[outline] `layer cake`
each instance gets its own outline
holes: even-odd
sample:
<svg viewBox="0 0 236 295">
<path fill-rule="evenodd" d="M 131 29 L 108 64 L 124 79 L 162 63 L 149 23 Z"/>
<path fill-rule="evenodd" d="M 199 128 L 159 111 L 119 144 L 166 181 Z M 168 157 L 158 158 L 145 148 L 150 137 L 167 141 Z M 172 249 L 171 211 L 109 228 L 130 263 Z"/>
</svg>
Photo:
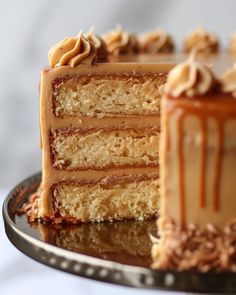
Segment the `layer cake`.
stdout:
<svg viewBox="0 0 236 295">
<path fill-rule="evenodd" d="M 87 39 L 80 33 L 76 38 L 66 38 L 52 48 L 49 53 L 49 63 L 51 67 L 42 71 L 40 93 L 40 109 L 41 131 L 43 158 L 41 194 L 39 206 L 39 215 L 44 220 L 51 220 L 55 222 L 84 222 L 138 218 L 142 219 L 156 216 L 158 208 L 159 188 L 158 150 L 159 144 L 160 122 L 159 122 L 161 87 L 165 82 L 167 73 L 173 64 L 131 62 L 129 63 L 116 62 L 99 63 L 99 42 L 94 43 L 94 38 Z"/>
<path fill-rule="evenodd" d="M 223 76 L 215 76 L 210 68 L 219 73 L 233 63 L 235 55 L 220 51 L 220 45 L 216 36 L 202 28 L 195 30 L 185 39 L 182 52 L 174 52 L 175 46 L 170 34 L 158 30 L 136 38 L 134 34 L 125 32 L 119 27 L 100 38 L 91 32 L 83 36 L 81 32 L 77 37 L 66 38 L 52 48 L 49 53 L 49 68 L 44 69 L 41 74 L 40 103 L 41 137 L 43 156 L 42 179 L 40 198 L 36 195 L 30 199 L 30 204 L 23 209 L 27 214 L 31 221 L 39 217 L 44 221 L 78 223 L 125 219 L 142 219 L 156 217 L 159 207 L 159 157 L 161 173 L 161 217 L 158 222 L 161 238 L 153 248 L 154 268 L 173 270 L 196 270 L 201 272 L 229 270 L 236 271 L 236 238 L 234 188 L 236 137 L 236 107 L 235 103 L 236 83 L 236 72 L 235 68 L 226 72 Z M 68 240 L 72 250 L 76 248 L 76 242 L 78 237 L 85 241 L 85 247 L 91 256 L 97 249 L 97 245 L 103 244 L 100 238 L 109 236 L 104 229 L 109 224 L 93 226 L 92 236 L 97 236 L 96 229 L 99 233 L 98 243 L 90 249 L 91 241 L 84 232 L 84 227 L 72 227 L 70 232 L 60 230 L 53 234 L 46 226 L 45 239 L 55 238 L 57 244 L 61 247 Z M 105 256 L 120 248 L 132 255 L 132 250 L 136 253 L 136 248 L 127 251 L 126 246 L 119 244 L 120 239 L 118 234 L 117 244 L 110 251 L 104 242 Z M 169 73 L 174 64 L 181 62 L 190 51 L 197 53 L 197 59 L 209 66 L 202 65 L 191 56 L 188 61 L 180 64 Z M 132 228 L 126 233 L 119 222 L 115 227 L 127 236 L 132 238 Z M 232 35 L 229 51 L 234 54 L 234 39 Z M 163 97 L 162 90 L 168 75 L 168 79 Z M 160 152 L 159 147 L 160 128 L 162 130 Z M 160 127 L 160 112 L 162 117 Z"/>
</svg>

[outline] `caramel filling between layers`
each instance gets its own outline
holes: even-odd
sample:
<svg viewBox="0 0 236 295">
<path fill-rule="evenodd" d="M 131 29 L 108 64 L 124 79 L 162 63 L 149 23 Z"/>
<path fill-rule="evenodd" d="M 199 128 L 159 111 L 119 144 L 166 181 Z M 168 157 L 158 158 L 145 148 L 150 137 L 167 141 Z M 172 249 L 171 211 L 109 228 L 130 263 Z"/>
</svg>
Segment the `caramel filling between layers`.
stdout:
<svg viewBox="0 0 236 295">
<path fill-rule="evenodd" d="M 158 114 L 160 107 L 160 97 L 161 95 L 160 86 L 166 82 L 166 74 L 134 74 L 128 73 L 118 74 L 114 74 L 101 75 L 103 74 L 78 75 L 71 77 L 66 77 L 55 79 L 52 84 L 53 90 L 53 109 L 54 115 L 58 117 L 79 116 L 98 117 L 124 115 L 138 115 Z"/>
<path fill-rule="evenodd" d="M 93 169 L 98 170 L 119 167 L 134 167 L 157 166 L 158 160 L 159 132 L 157 128 L 125 129 L 118 129 L 114 127 L 98 129 L 57 129 L 51 132 L 51 154 L 53 165 L 56 169 L 65 170 L 80 170 Z"/>
<path fill-rule="evenodd" d="M 172 149 L 173 139 L 176 143 L 177 154 L 176 152 L 178 174 L 177 179 L 179 191 L 179 221 L 182 227 L 185 227 L 187 222 L 196 222 L 196 216 L 186 216 L 189 212 L 187 204 L 191 198 L 189 190 L 187 194 L 187 178 L 191 164 L 186 159 L 187 153 L 191 151 L 186 150 L 186 146 L 194 145 L 194 140 L 199 153 L 200 164 L 198 173 L 198 167 L 194 168 L 198 175 L 195 175 L 195 180 L 191 179 L 191 181 L 199 181 L 199 191 L 198 200 L 193 200 L 198 208 L 202 209 L 202 214 L 213 214 L 213 218 L 218 225 L 222 226 L 228 219 L 228 217 L 233 218 L 235 214 L 226 206 L 229 201 L 234 207 L 232 191 L 225 184 L 225 174 L 233 169 L 228 166 L 230 157 L 236 152 L 236 134 L 233 130 L 236 125 L 236 101 L 229 95 L 220 94 L 218 95 L 209 95 L 205 97 L 194 97 L 193 99 L 184 97 L 176 99 L 170 96 L 166 96 L 163 103 L 163 107 L 165 114 L 165 140 L 163 149 L 170 154 Z M 199 123 L 198 131 L 187 140 L 188 132 L 186 128 L 187 121 L 190 117 L 194 120 Z M 207 175 L 207 171 L 211 168 L 214 174 L 210 179 L 211 183 L 206 183 Z M 166 197 L 168 194 L 166 189 L 168 176 L 166 173 L 164 179 L 165 179 L 164 190 Z M 166 215 L 171 205 L 165 199 L 165 210 Z M 165 166 L 169 165 L 170 157 L 168 161 L 166 153 L 164 156 Z M 209 157 L 215 154 L 211 159 L 211 164 L 208 168 L 209 162 Z M 227 165 L 223 164 L 227 159 Z M 175 127 L 171 126 L 174 122 Z M 221 218 L 218 216 L 220 211 Z M 197 220 L 203 224 L 203 221 Z M 232 174 L 230 178 L 232 181 Z M 224 189 L 222 186 L 224 182 Z M 172 207 L 172 214 L 174 212 Z"/>
</svg>

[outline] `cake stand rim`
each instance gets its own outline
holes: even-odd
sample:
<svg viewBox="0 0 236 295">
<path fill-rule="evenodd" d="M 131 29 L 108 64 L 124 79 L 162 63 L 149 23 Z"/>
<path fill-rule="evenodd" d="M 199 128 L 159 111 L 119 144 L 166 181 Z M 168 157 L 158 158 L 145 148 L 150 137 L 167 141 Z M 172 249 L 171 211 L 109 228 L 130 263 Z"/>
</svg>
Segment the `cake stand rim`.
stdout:
<svg viewBox="0 0 236 295">
<path fill-rule="evenodd" d="M 218 294 L 236 292 L 236 283 L 220 290 L 218 286 L 211 288 L 206 288 L 207 284 L 192 285 L 187 283 L 188 280 L 198 283 L 204 281 L 207 283 L 206 276 L 212 279 L 216 282 L 223 277 L 227 280 L 232 281 L 236 279 L 236 274 L 228 272 L 222 273 L 210 273 L 204 274 L 191 271 L 180 272 L 170 271 L 160 271 L 138 266 L 134 266 L 90 256 L 85 254 L 76 253 L 69 250 L 63 249 L 40 240 L 24 232 L 18 228 L 16 222 L 12 219 L 10 211 L 16 200 L 17 192 L 20 188 L 29 186 L 29 182 L 39 185 L 41 178 L 41 172 L 37 172 L 22 181 L 18 184 L 9 192 L 4 201 L 2 209 L 6 235 L 12 244 L 25 255 L 49 267 L 86 278 L 113 284 L 129 287 L 170 291 L 196 292 L 201 293 L 213 293 L 218 292 Z M 22 200 L 26 200 L 26 194 L 22 196 Z M 28 191 L 27 194 L 35 192 L 33 191 Z"/>
</svg>

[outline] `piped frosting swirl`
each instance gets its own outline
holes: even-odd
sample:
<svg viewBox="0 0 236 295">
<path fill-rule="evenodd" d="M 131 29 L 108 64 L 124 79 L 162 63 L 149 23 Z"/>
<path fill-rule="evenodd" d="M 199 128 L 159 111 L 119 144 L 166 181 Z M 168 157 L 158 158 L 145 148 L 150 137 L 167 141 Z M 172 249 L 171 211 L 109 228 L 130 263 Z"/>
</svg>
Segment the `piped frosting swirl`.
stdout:
<svg viewBox="0 0 236 295">
<path fill-rule="evenodd" d="M 104 40 L 99 36 L 95 34 L 94 33 L 92 28 L 85 36 L 88 40 L 94 44 L 97 50 L 97 61 L 99 62 L 103 62 L 108 60 L 108 53 L 107 46 Z"/>
<path fill-rule="evenodd" d="M 230 69 L 225 72 L 219 79 L 219 80 L 221 87 L 222 92 L 231 94 L 232 96 L 236 97 L 236 64 L 234 64 L 233 68 Z"/>
<path fill-rule="evenodd" d="M 231 53 L 236 54 L 236 32 L 234 33 L 230 36 L 229 51 Z"/>
<path fill-rule="evenodd" d="M 139 49 L 139 46 L 138 41 L 135 35 L 135 34 L 123 31 L 121 27 L 119 25 L 116 29 L 107 33 L 102 36 L 103 40 L 106 42 L 108 51 L 109 53 L 114 55 L 138 53 Z"/>
<path fill-rule="evenodd" d="M 174 42 L 171 36 L 165 32 L 160 30 L 152 32 L 151 32 L 144 35 L 140 37 L 140 43 L 141 51 L 145 53 L 155 54 L 158 53 L 170 53 L 174 51 L 175 47 Z"/>
<path fill-rule="evenodd" d="M 199 27 L 191 33 L 184 40 L 184 46 L 183 50 L 186 52 L 191 52 L 192 49 L 194 49 L 201 53 L 214 53 L 218 52 L 219 48 L 219 42 L 216 36 L 213 33 L 206 31 L 203 27 Z"/>
<path fill-rule="evenodd" d="M 210 93 L 212 89 L 215 84 L 215 79 L 211 70 L 202 64 L 195 61 L 195 55 L 193 52 L 186 61 L 178 65 L 171 70 L 168 76 L 167 82 L 164 88 L 164 92 L 174 97 L 178 97 L 184 95 L 188 97 L 199 96 L 204 95 Z"/>
<path fill-rule="evenodd" d="M 97 50 L 94 43 L 85 38 L 81 31 L 76 37 L 69 37 L 65 38 L 50 49 L 48 54 L 49 64 L 51 67 L 55 67 L 68 65 L 74 67 L 82 63 L 85 64 L 93 64 L 96 62 L 97 54 Z"/>
</svg>

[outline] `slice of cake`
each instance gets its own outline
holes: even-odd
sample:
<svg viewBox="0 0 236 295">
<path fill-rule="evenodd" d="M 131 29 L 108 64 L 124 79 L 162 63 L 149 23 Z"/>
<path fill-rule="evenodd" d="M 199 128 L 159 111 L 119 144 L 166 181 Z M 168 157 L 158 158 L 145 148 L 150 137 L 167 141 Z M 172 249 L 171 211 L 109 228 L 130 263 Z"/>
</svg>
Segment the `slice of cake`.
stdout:
<svg viewBox="0 0 236 295">
<path fill-rule="evenodd" d="M 196 270 L 202 272 L 213 270 L 218 271 L 227 270 L 236 272 L 236 203 L 235 192 L 236 170 L 236 101 L 234 96 L 236 88 L 236 70 L 234 69 L 228 72 L 220 79 L 221 83 L 217 82 L 212 72 L 206 67 L 191 58 L 186 62 L 182 63 L 175 67 L 169 74 L 164 97 L 162 101 L 162 131 L 160 156 L 161 186 L 161 218 L 159 222 L 159 231 L 160 237 L 159 244 L 153 246 L 154 268 L 176 270 L 180 271 L 187 270 Z"/>
<path fill-rule="evenodd" d="M 89 40 L 80 33 L 76 38 L 67 38 L 54 46 L 49 53 L 49 61 L 50 67 L 42 71 L 40 93 L 40 112 L 42 147 L 43 159 L 41 193 L 39 205 L 39 215 L 44 220 L 51 220 L 55 222 L 69 222 L 73 223 L 125 219 L 142 219 L 156 216 L 158 208 L 159 190 L 159 180 L 158 157 L 160 125 L 159 114 L 161 91 L 159 87 L 165 83 L 167 74 L 172 65 L 168 64 L 128 62 L 124 63 L 95 63 L 99 60 L 98 51 L 94 39 L 90 36 Z"/>
</svg>

